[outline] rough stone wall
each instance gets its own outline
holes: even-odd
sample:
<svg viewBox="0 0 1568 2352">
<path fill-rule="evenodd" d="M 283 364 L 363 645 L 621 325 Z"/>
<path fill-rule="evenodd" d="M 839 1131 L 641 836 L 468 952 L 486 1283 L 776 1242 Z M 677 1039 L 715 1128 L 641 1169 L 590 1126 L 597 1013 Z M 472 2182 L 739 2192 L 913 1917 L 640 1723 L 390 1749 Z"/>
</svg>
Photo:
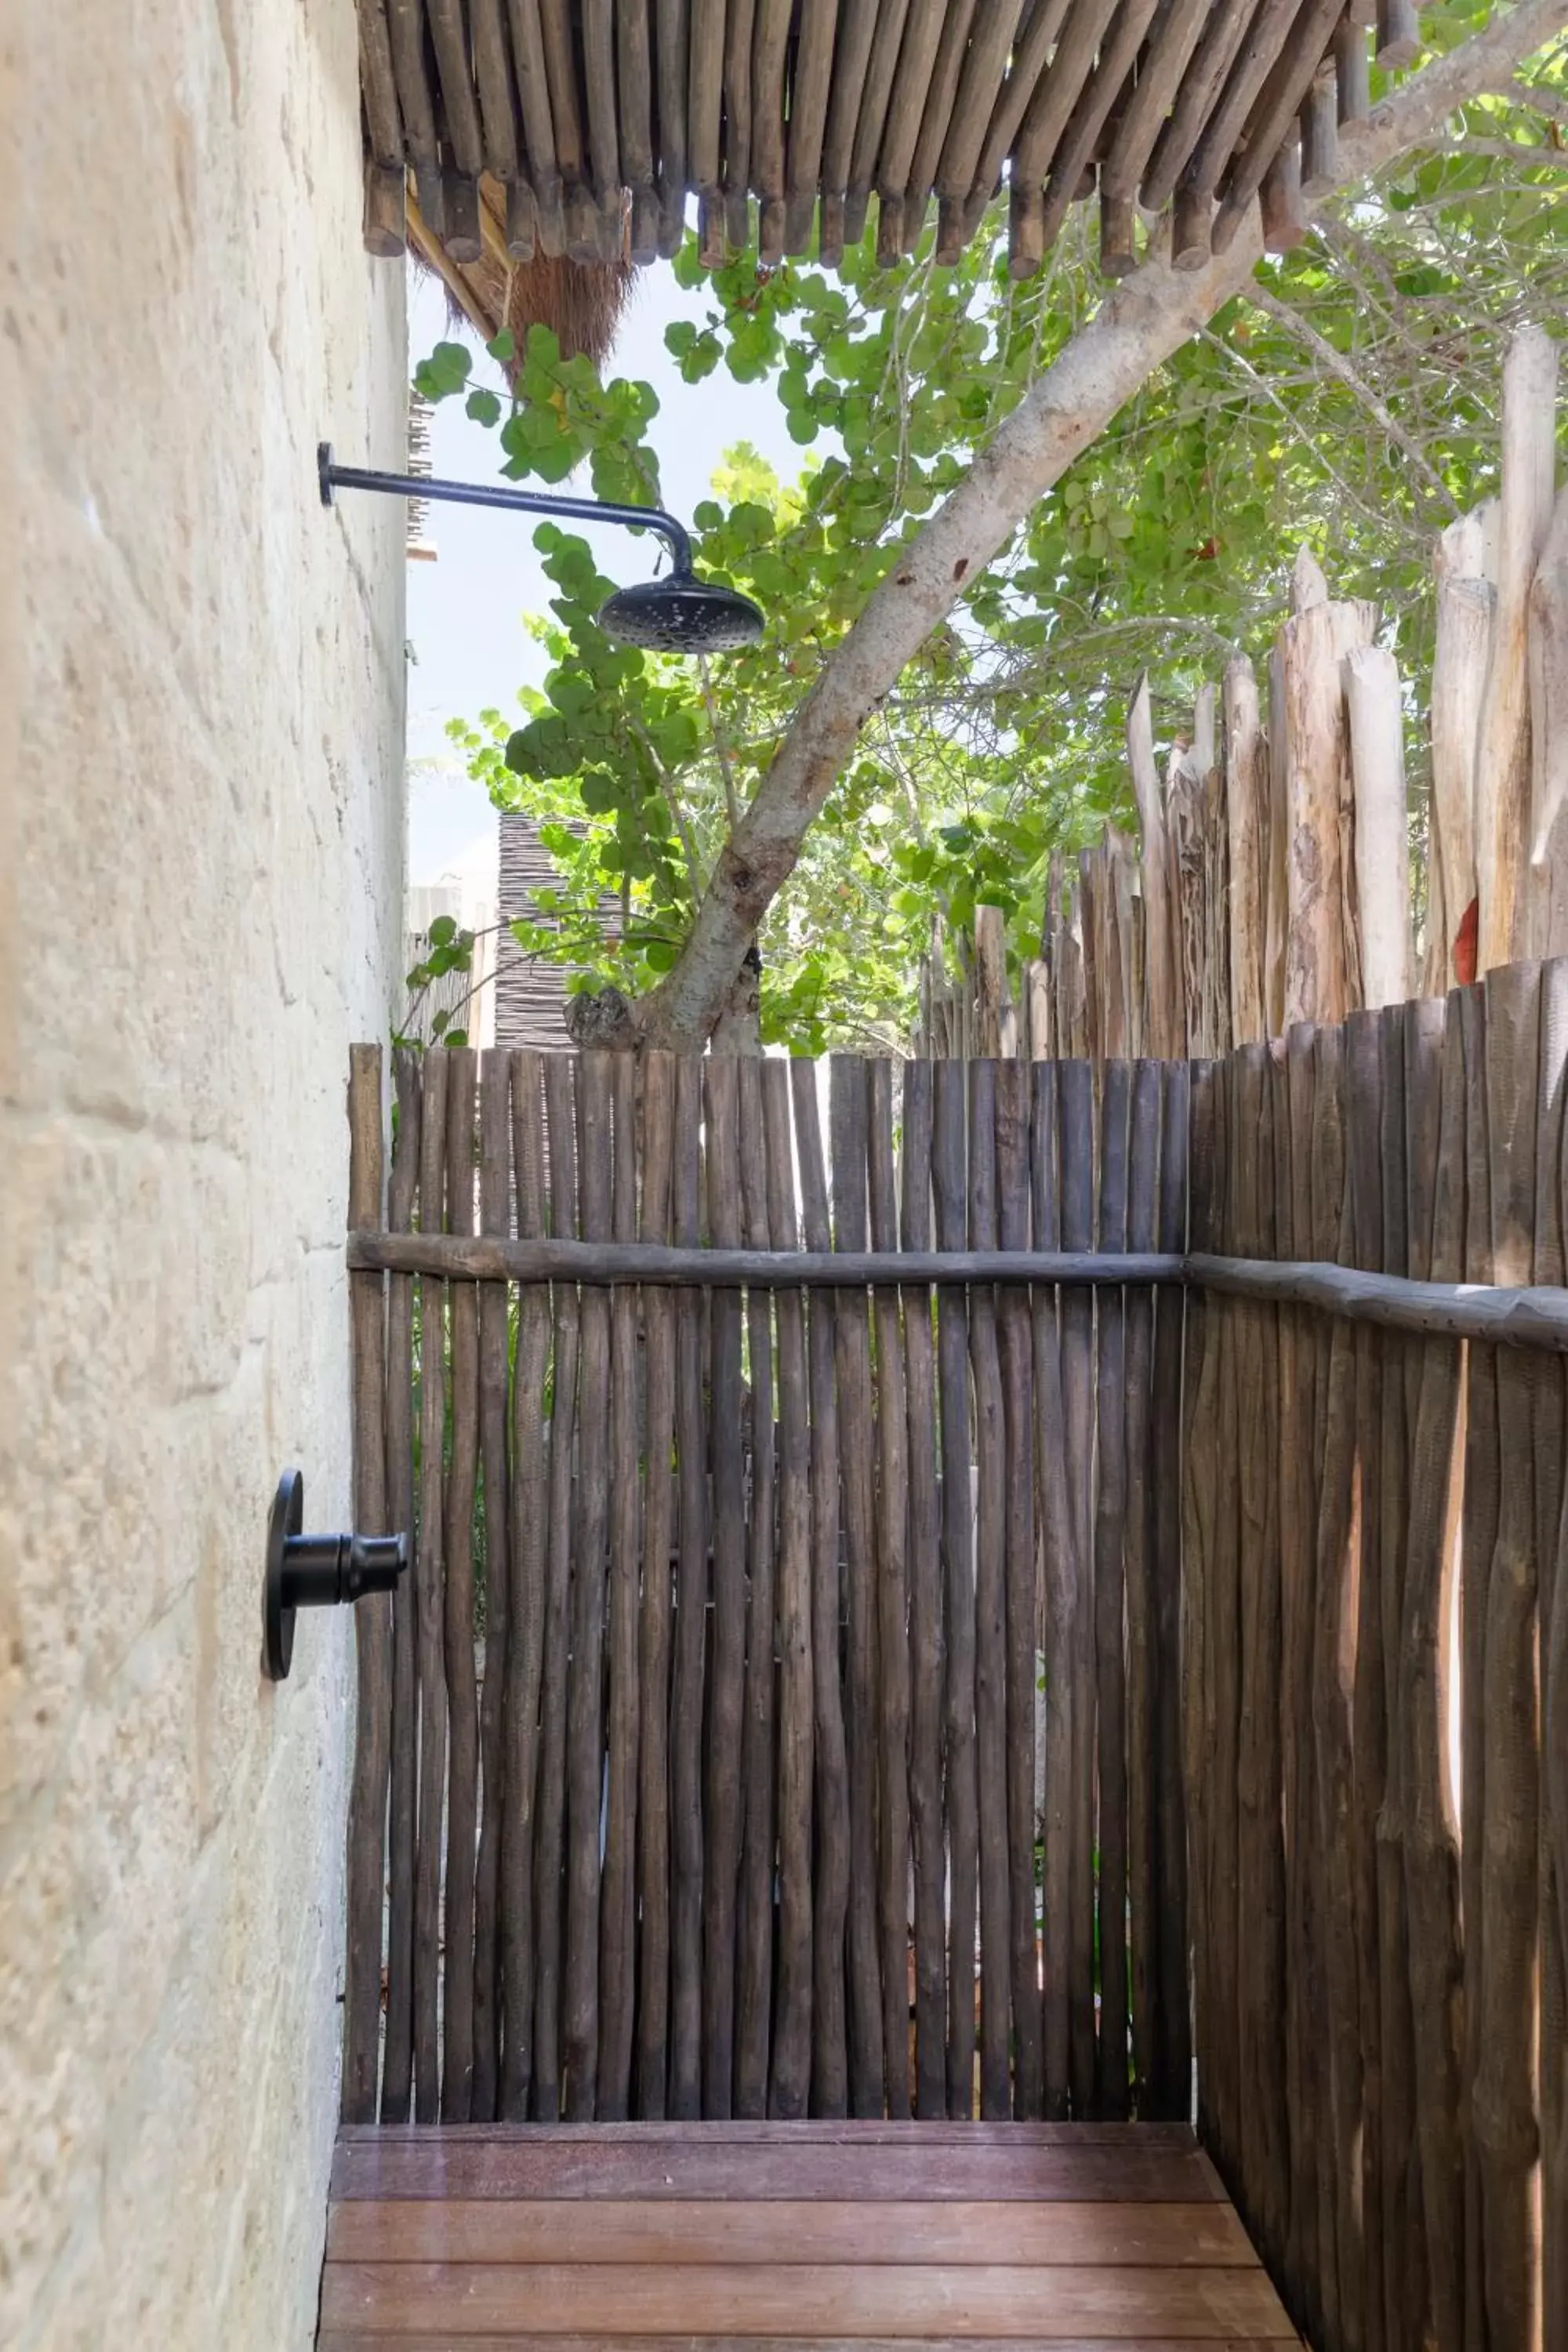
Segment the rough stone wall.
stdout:
<svg viewBox="0 0 1568 2352">
<path fill-rule="evenodd" d="M 301 1466 L 313 1525 L 349 1523 L 344 1087 L 350 1038 L 386 1034 L 401 929 L 404 514 L 395 502 L 317 503 L 315 441 L 385 466 L 402 458 L 404 354 L 402 273 L 363 256 L 353 0 L 27 0 L 0 32 L 0 2343 L 82 2352 L 280 2351 L 312 2340 L 339 2063 L 343 1814 L 353 1683 L 348 1612 L 301 1620 L 291 1681 L 276 1690 L 258 1675 L 260 1549 L 268 1495 L 284 1465 Z"/>
</svg>

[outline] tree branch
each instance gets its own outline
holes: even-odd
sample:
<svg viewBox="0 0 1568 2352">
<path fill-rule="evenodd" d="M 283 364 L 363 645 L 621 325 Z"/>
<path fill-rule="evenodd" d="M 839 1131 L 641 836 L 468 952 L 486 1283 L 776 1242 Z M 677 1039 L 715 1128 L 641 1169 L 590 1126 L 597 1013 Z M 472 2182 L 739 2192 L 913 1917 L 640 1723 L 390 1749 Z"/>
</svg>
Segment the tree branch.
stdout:
<svg viewBox="0 0 1568 2352">
<path fill-rule="evenodd" d="M 1346 358 L 1292 309 L 1259 284 L 1249 289 L 1246 299 L 1305 344 L 1321 364 L 1365 406 L 1387 436 L 1407 455 L 1451 515 L 1458 513 L 1457 503 L 1414 436 L 1405 431 L 1374 391 L 1363 382 Z"/>
<path fill-rule="evenodd" d="M 904 548 L 817 676 L 732 838 L 723 846 L 679 962 L 636 1012 L 647 1044 L 700 1050 L 722 1010 L 742 960 L 866 721 L 913 655 L 1012 535 L 1023 518 L 1148 378 L 1247 283 L 1263 250 L 1259 216 L 1254 205 L 1226 254 L 1194 271 L 1173 271 L 1164 260 L 1151 261 L 1121 283 L 1025 395 L 952 494 Z M 1568 24 L 1568 0 L 1526 0 L 1380 102 L 1363 121 L 1342 126 L 1336 185 L 1363 178 L 1431 137 L 1468 98 L 1510 85 L 1515 69 Z"/>
</svg>

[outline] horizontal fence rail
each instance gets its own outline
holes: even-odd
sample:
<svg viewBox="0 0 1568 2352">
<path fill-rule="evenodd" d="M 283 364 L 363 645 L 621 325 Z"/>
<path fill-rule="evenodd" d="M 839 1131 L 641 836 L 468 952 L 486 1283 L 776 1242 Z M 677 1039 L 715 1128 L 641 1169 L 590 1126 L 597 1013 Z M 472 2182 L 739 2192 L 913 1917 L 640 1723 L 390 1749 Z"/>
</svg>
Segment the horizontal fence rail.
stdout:
<svg viewBox="0 0 1568 2352">
<path fill-rule="evenodd" d="M 415 1534 L 415 1565 L 391 1621 L 362 1622 L 362 1682 L 344 2107 L 350 2121 L 834 2115 L 1186 2116 L 1191 2071 L 1175 1627 L 1179 1601 L 1176 1495 L 1188 1077 L 1185 1067 L 788 1062 L 432 1051 L 395 1056 L 396 1127 L 382 1212 L 381 1067 L 370 1048 L 353 1059 L 355 1389 L 365 1496 Z"/>
<path fill-rule="evenodd" d="M 967 1251 L 843 1255 L 607 1244 L 396 1234 L 369 1230 L 350 1234 L 346 1255 L 350 1269 L 433 1275 L 450 1280 L 567 1281 L 592 1286 L 617 1286 L 878 1288 L 917 1283 L 1045 1282 L 1065 1287 L 1174 1283 L 1310 1308 L 1391 1328 L 1568 1350 L 1568 1289 L 1543 1286 L 1510 1286 L 1417 1281 L 1310 1260 L 1279 1261 L 1207 1255 Z"/>
</svg>

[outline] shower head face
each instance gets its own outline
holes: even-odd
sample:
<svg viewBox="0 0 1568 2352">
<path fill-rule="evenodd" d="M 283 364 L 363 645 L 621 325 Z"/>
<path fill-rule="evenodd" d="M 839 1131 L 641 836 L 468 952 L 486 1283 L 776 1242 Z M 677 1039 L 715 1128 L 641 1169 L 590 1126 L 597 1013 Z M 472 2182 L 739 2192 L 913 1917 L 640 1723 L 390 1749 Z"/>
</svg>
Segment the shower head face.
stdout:
<svg viewBox="0 0 1568 2352">
<path fill-rule="evenodd" d="M 598 614 L 600 626 L 618 642 L 647 650 L 689 656 L 733 651 L 758 640 L 765 620 L 757 605 L 736 591 L 679 571 L 662 580 L 640 583 L 616 593 Z"/>
</svg>

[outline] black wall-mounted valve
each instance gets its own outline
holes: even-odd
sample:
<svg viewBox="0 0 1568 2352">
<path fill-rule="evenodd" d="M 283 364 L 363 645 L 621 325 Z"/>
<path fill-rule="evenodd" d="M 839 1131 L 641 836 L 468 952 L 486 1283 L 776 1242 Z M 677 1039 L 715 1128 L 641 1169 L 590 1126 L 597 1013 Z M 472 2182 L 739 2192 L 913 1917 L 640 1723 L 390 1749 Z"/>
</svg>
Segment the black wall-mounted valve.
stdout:
<svg viewBox="0 0 1568 2352">
<path fill-rule="evenodd" d="M 289 1469 L 282 1475 L 268 1516 L 264 1593 L 263 1672 L 275 1682 L 287 1677 L 291 1661 L 296 1609 L 354 1602 L 366 1594 L 394 1591 L 409 1560 L 407 1535 L 367 1536 L 357 1534 L 303 1535 L 303 1483 L 300 1472 Z"/>
</svg>

